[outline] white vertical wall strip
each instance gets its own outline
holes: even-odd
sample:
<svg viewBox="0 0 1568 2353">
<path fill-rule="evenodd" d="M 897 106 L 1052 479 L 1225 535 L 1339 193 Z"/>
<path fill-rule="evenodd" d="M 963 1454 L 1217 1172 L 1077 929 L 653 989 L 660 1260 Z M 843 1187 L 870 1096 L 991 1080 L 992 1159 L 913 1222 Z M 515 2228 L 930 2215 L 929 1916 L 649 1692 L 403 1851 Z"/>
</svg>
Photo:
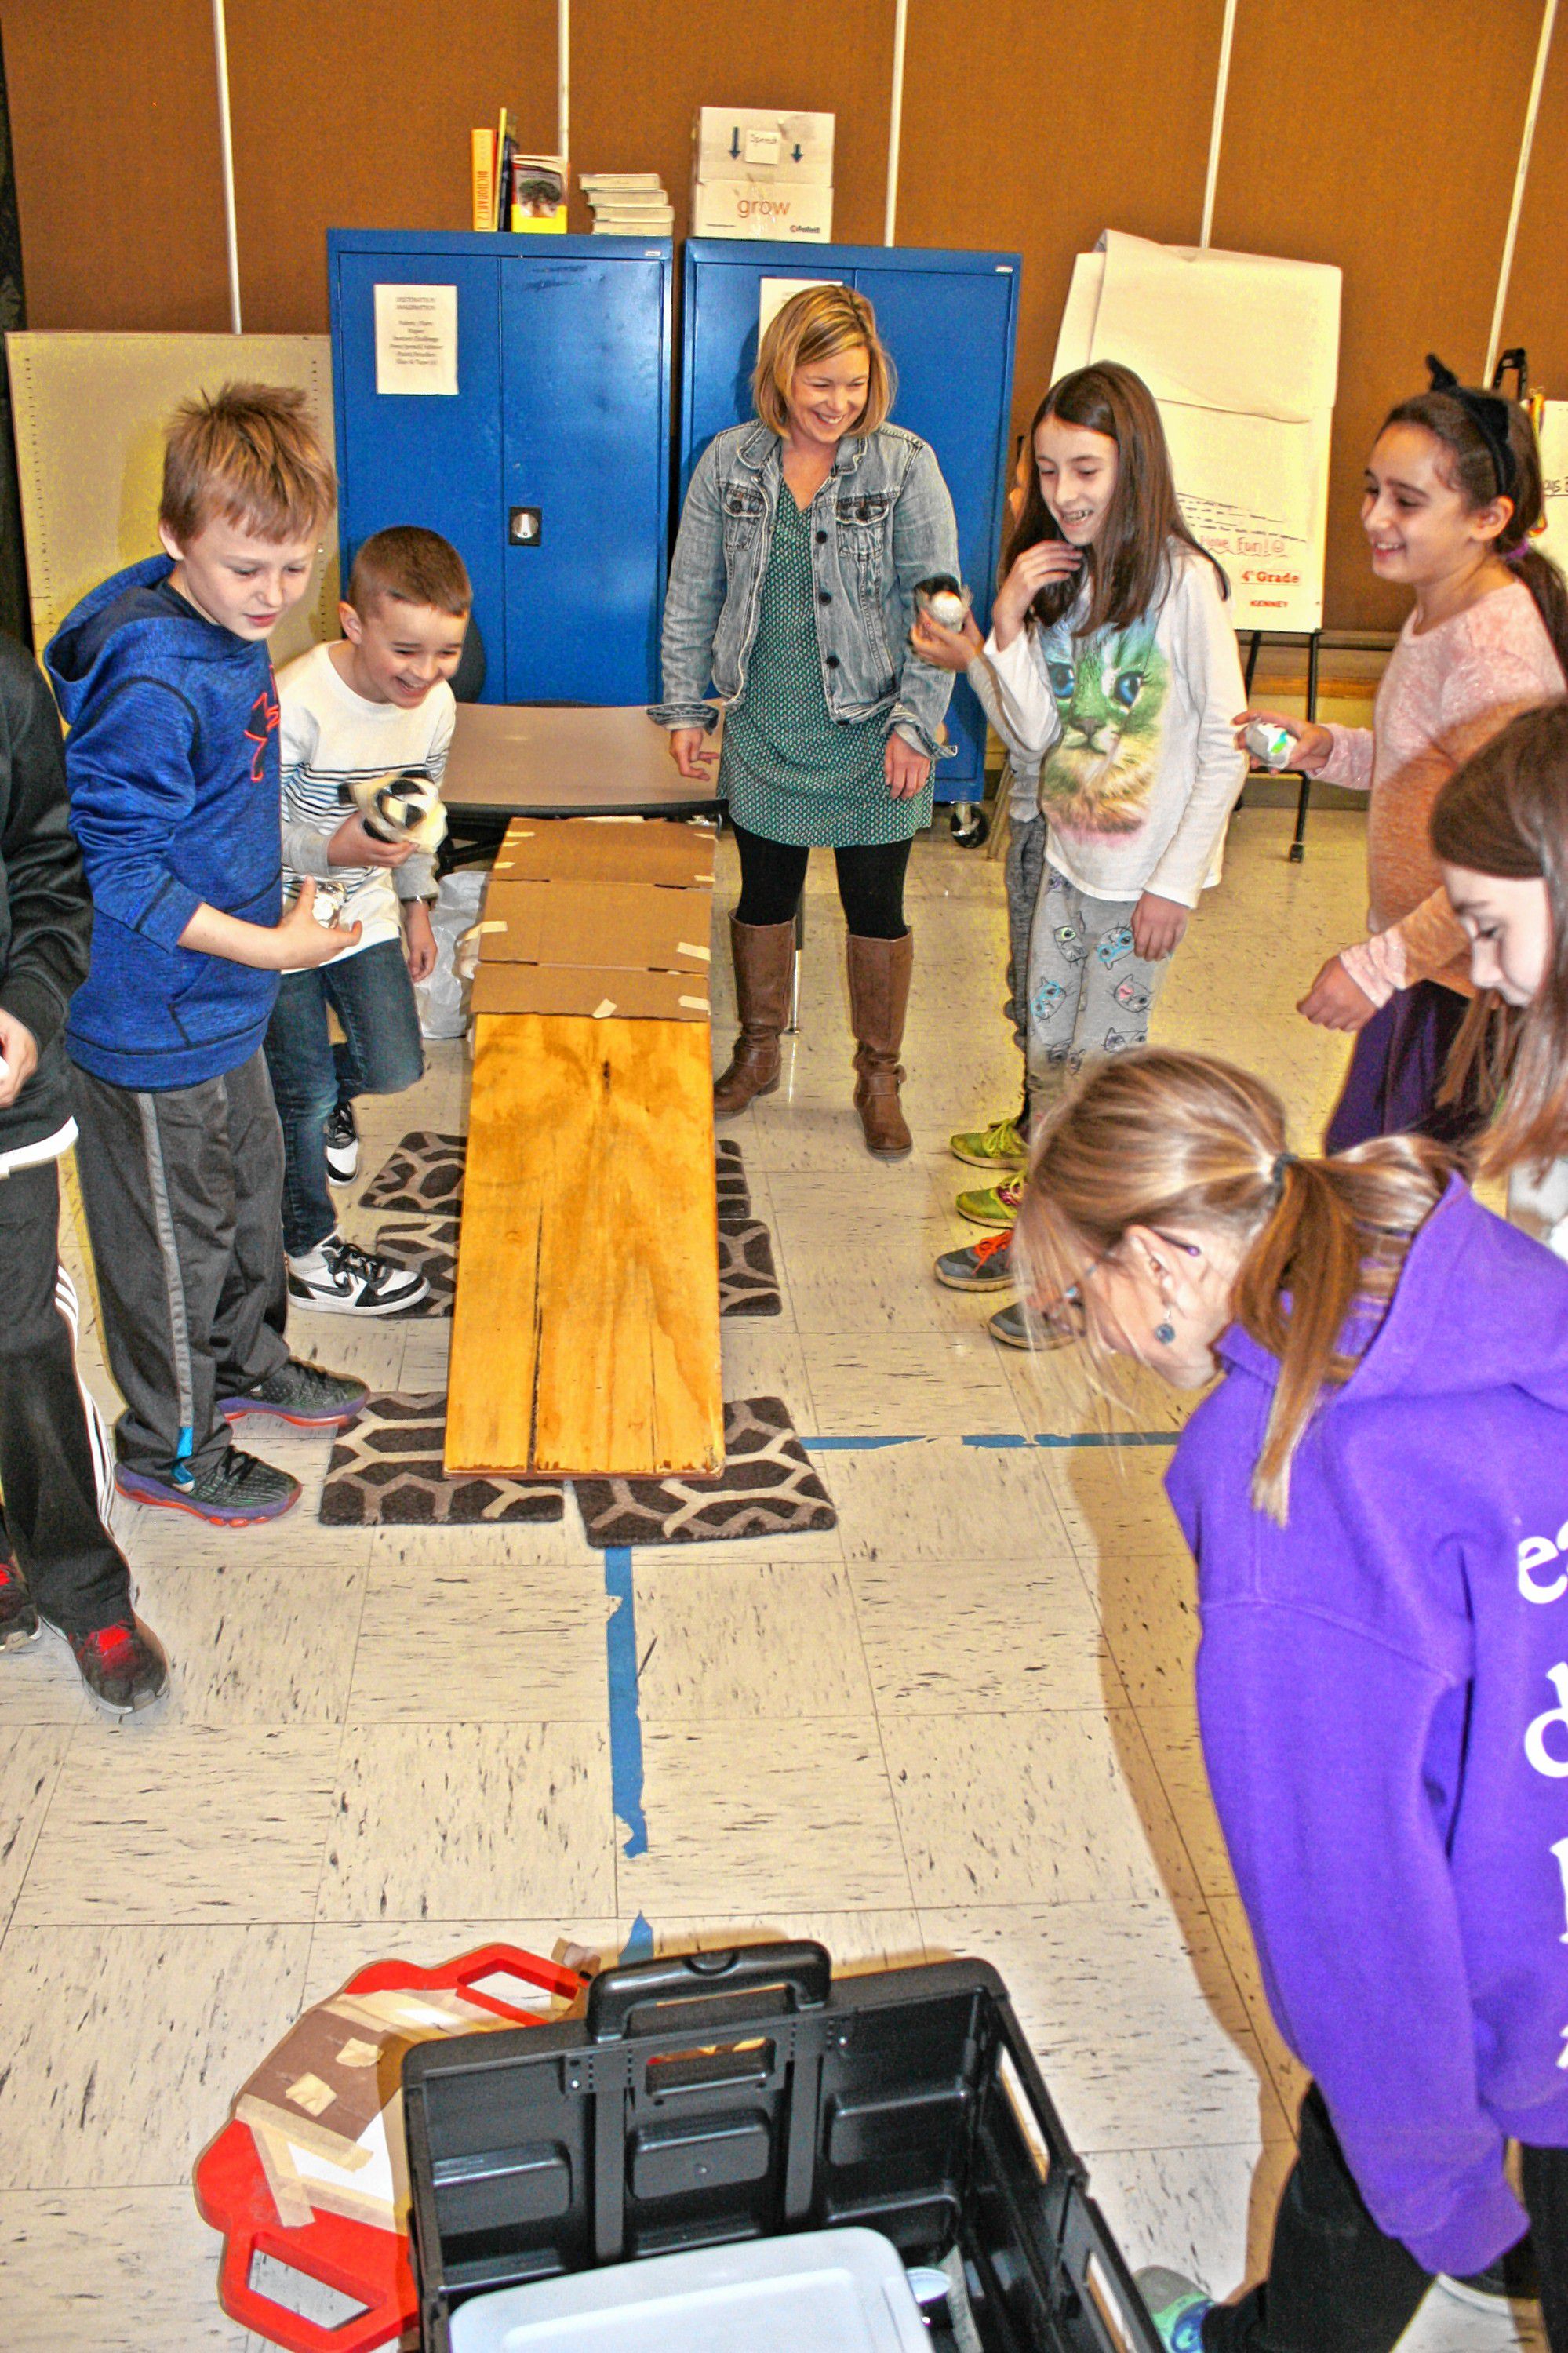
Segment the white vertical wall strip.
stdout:
<svg viewBox="0 0 1568 2353">
<path fill-rule="evenodd" d="M 230 331 L 237 335 L 242 332 L 240 287 L 237 232 L 236 202 L 225 0 L 211 0 L 219 116 L 220 160 L 225 207 L 226 248 L 229 299 Z"/>
<path fill-rule="evenodd" d="M 1211 242 L 1212 230 L 1238 0 L 1225 0 L 1206 174 L 1200 240 L 1201 248 L 1207 248 Z"/>
<path fill-rule="evenodd" d="M 907 0 L 895 0 L 887 161 L 884 244 L 891 248 L 895 242 L 907 16 Z"/>
<path fill-rule="evenodd" d="M 1545 0 L 1532 79 L 1525 119 L 1482 379 L 1483 384 L 1490 384 L 1501 341 L 1502 327 L 1542 92 L 1557 13 L 1558 0 Z"/>
<path fill-rule="evenodd" d="M 557 0 L 557 152 L 565 165 L 569 161 L 570 95 L 570 0 Z"/>
</svg>

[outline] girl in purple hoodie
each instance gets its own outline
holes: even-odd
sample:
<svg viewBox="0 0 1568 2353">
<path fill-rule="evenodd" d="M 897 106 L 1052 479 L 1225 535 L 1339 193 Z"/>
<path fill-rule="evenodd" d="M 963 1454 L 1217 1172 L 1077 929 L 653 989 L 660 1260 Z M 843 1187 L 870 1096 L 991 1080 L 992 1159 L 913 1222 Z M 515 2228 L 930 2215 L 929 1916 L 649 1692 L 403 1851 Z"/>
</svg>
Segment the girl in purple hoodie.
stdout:
<svg viewBox="0 0 1568 2353">
<path fill-rule="evenodd" d="M 1568 1267 L 1476 1203 L 1441 1147 L 1421 1136 L 1379 1138 L 1335 1159 L 1298 1159 L 1287 1150 L 1282 1106 L 1261 1082 L 1216 1060 L 1148 1049 L 1096 1066 L 1040 1139 L 1020 1230 L 1038 1314 L 1099 1360 L 1130 1356 L 1185 1389 L 1217 1382 L 1186 1424 L 1166 1484 L 1199 1569 L 1198 1706 L 1207 1769 L 1273 2012 L 1287 2042 L 1312 2075 L 1266 2282 L 1230 2306 L 1167 2272 L 1145 2275 L 1144 2291 L 1164 2345 L 1214 2353 L 1383 2353 L 1402 2336 L 1436 2274 L 1480 2274 L 1532 2229 L 1550 2344 L 1568 2353 Z"/>
</svg>

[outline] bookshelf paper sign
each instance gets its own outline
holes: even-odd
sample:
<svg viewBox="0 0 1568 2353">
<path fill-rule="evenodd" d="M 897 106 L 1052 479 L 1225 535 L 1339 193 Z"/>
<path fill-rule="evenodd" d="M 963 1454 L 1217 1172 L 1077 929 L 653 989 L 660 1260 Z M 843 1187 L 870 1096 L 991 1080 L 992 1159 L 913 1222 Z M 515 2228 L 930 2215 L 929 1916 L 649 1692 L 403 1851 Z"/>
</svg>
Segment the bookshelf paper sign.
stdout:
<svg viewBox="0 0 1568 2353">
<path fill-rule="evenodd" d="M 457 354 L 457 289 L 455 285 L 378 284 L 374 288 L 376 394 L 455 396 L 458 392 Z"/>
</svg>

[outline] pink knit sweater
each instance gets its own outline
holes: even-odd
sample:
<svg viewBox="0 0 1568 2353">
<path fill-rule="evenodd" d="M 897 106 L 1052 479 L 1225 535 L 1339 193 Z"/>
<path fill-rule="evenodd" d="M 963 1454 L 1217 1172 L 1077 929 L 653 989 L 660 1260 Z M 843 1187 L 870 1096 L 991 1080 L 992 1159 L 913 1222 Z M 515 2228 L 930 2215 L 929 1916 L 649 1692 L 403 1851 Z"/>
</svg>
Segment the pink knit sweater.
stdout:
<svg viewBox="0 0 1568 2353">
<path fill-rule="evenodd" d="M 1514 582 L 1419 636 L 1407 618 L 1378 689 L 1372 731 L 1331 725 L 1333 750 L 1320 775 L 1337 785 L 1370 791 L 1368 845 L 1371 937 L 1341 951 L 1341 962 L 1367 996 L 1380 1007 L 1396 991 L 1428 977 L 1469 995 L 1467 944 L 1444 892 L 1427 835 L 1429 812 L 1442 786 L 1459 765 L 1520 712 L 1563 695 L 1565 678 L 1533 598 L 1521 582 Z"/>
</svg>

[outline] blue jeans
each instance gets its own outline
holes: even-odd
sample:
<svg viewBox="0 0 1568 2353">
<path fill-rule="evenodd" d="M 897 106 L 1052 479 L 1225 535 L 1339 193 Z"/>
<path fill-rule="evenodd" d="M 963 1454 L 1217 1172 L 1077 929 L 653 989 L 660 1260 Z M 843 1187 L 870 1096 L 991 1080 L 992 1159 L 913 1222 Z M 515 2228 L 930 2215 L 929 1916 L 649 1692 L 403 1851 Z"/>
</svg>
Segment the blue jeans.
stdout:
<svg viewBox="0 0 1568 2353">
<path fill-rule="evenodd" d="M 424 1060 L 415 997 L 400 943 L 388 940 L 316 970 L 283 975 L 265 1041 L 265 1052 L 286 1146 L 283 1217 L 285 1248 L 291 1258 L 305 1255 L 334 1230 L 337 1223 L 325 1167 L 323 1126 L 336 1106 L 364 1093 L 397 1093 L 416 1082 L 423 1073 Z M 334 1047 L 329 1034 L 329 1007 L 339 1017 L 345 1040 Z"/>
</svg>

